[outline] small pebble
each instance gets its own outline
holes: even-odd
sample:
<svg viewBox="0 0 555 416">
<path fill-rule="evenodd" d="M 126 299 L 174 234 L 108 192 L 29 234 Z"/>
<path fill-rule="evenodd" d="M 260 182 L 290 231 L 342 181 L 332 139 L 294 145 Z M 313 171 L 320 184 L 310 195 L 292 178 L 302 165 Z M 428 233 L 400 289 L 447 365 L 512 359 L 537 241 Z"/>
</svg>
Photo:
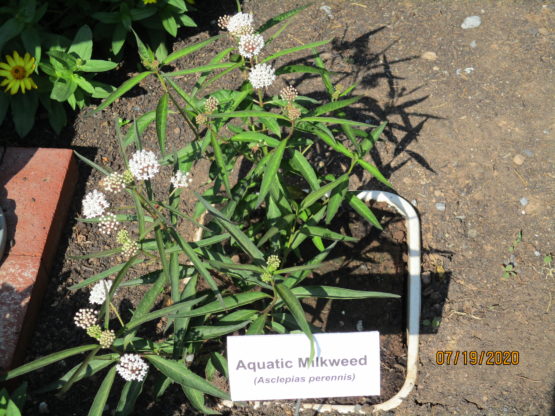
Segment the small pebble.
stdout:
<svg viewBox="0 0 555 416">
<path fill-rule="evenodd" d="M 521 165 L 523 164 L 525 160 L 524 156 L 518 154 L 513 157 L 513 162 L 517 165 Z"/>
<path fill-rule="evenodd" d="M 47 403 L 43 401 L 39 403 L 38 408 L 40 414 L 46 414 L 50 413 Z"/>
<path fill-rule="evenodd" d="M 463 29 L 470 29 L 478 27 L 481 25 L 481 20 L 480 16 L 468 16 L 470 17 L 466 17 L 461 25 L 462 30 Z"/>
<path fill-rule="evenodd" d="M 424 286 L 428 286 L 431 282 L 431 275 L 428 271 L 427 273 L 422 273 L 421 276 L 422 283 Z"/>
<path fill-rule="evenodd" d="M 461 75 L 464 71 L 464 73 L 469 74 L 473 72 L 474 70 L 474 68 L 472 67 L 466 67 L 468 68 L 460 69 L 460 68 L 455 71 L 456 75 Z"/>
<path fill-rule="evenodd" d="M 524 207 L 529 203 L 528 199 L 524 197 L 523 196 L 520 200 L 520 204 Z"/>
<path fill-rule="evenodd" d="M 364 327 L 363 329 L 363 324 L 362 320 L 358 320 L 356 324 L 356 330 L 360 332 L 363 331 Z"/>
<path fill-rule="evenodd" d="M 475 48 L 477 47 L 477 43 L 474 39 L 471 43 L 470 41 L 470 46 L 471 48 Z"/>
<path fill-rule="evenodd" d="M 535 256 L 538 257 L 541 255 L 541 252 L 537 250 L 535 250 L 534 253 Z"/>
<path fill-rule="evenodd" d="M 467 232 L 467 236 L 470 238 L 476 238 L 478 234 L 477 230 L 473 229 L 469 229 Z"/>
<path fill-rule="evenodd" d="M 534 154 L 531 150 L 527 149 L 526 148 L 523 152 L 524 155 L 530 157 L 532 157 Z"/>
<path fill-rule="evenodd" d="M 446 204 L 442 202 L 439 202 L 435 204 L 436 209 L 439 211 L 445 211 L 446 207 Z"/>
<path fill-rule="evenodd" d="M 189 364 L 190 364 L 194 361 L 195 355 L 193 354 L 189 354 L 185 357 L 185 361 Z"/>
<path fill-rule="evenodd" d="M 437 59 L 437 55 L 436 53 L 431 51 L 427 51 L 422 54 L 421 57 L 423 59 L 431 61 L 435 61 Z"/>
<path fill-rule="evenodd" d="M 328 17 L 328 18 L 333 19 L 333 15 L 330 7 L 326 5 L 324 5 L 320 7 L 320 10 L 324 11 Z"/>
<path fill-rule="evenodd" d="M 411 202 L 411 203 L 415 208 L 417 205 L 417 200 L 415 199 L 414 198 Z"/>
</svg>

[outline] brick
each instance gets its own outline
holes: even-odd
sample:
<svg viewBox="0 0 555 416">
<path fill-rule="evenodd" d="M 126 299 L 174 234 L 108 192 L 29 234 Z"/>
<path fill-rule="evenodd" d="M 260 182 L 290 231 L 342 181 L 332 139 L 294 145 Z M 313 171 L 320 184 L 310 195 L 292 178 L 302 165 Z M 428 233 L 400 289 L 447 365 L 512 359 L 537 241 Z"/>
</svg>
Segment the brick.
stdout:
<svg viewBox="0 0 555 416">
<path fill-rule="evenodd" d="M 17 148 L 8 148 L 0 169 L 0 206 L 5 214 L 8 231 L 8 251 L 7 256 L 0 265 L 0 367 L 4 369 L 16 366 L 23 357 L 28 339 L 31 334 L 47 282 L 49 272 L 53 264 L 62 230 L 64 226 L 77 178 L 77 168 L 70 149 Z"/>
</svg>

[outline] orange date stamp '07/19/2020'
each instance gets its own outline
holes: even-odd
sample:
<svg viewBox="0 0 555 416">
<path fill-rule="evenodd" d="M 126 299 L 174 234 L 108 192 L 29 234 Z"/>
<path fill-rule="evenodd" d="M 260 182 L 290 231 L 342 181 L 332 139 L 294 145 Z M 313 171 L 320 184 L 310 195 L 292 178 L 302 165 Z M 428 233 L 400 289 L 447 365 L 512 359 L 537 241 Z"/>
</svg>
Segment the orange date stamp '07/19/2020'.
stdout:
<svg viewBox="0 0 555 416">
<path fill-rule="evenodd" d="M 518 351 L 469 351 L 447 350 L 441 350 L 436 352 L 436 365 L 460 365 L 494 365 L 498 366 L 505 365 L 519 365 L 520 355 Z"/>
</svg>

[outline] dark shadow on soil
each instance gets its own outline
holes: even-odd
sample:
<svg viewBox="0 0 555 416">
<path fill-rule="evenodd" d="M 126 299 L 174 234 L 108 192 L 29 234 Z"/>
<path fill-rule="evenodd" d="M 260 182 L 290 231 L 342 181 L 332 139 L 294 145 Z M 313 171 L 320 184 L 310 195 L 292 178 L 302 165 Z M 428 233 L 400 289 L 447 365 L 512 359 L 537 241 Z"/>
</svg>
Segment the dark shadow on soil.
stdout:
<svg viewBox="0 0 555 416">
<path fill-rule="evenodd" d="M 36 151 L 35 149 L 21 149 L 16 153 L 11 149 L 5 148 L 5 153 L 3 148 L 2 158 L 0 162 L 0 208 L 3 211 L 7 229 L 7 240 L 4 255 L 4 259 L 9 254 L 10 248 L 15 245 L 14 236 L 18 221 L 17 209 L 15 200 L 11 198 L 7 191 L 6 187 L 7 183 L 23 169 L 32 158 Z M 0 267 L 3 259 L 0 252 Z"/>
</svg>

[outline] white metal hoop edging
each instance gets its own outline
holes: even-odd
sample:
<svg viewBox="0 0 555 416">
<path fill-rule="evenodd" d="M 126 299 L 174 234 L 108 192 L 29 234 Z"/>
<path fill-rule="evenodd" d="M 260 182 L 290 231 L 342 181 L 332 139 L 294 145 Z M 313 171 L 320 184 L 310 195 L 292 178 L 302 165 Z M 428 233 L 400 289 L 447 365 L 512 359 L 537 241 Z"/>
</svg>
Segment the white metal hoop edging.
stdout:
<svg viewBox="0 0 555 416">
<path fill-rule="evenodd" d="M 407 370 L 404 384 L 396 394 L 385 402 L 371 406 L 372 412 L 392 410 L 401 404 L 408 396 L 414 387 L 416 380 L 418 359 L 419 337 L 419 328 L 421 304 L 421 245 L 420 222 L 415 209 L 407 200 L 393 193 L 382 191 L 362 191 L 356 196 L 365 202 L 375 201 L 387 203 L 406 219 L 408 257 L 408 278 L 407 331 Z M 303 403 L 301 407 L 305 410 L 313 410 L 319 413 L 335 412 L 342 414 L 368 414 L 360 405 L 338 405 L 307 403 Z M 226 407 L 233 407 L 233 402 L 225 400 L 221 403 Z M 273 402 L 255 402 L 256 406 L 269 405 Z"/>
<path fill-rule="evenodd" d="M 385 402 L 372 406 L 372 412 L 391 410 L 400 405 L 408 396 L 415 385 L 417 373 L 419 338 L 419 327 L 421 303 L 421 246 L 420 223 L 419 218 L 413 206 L 403 198 L 393 193 L 382 191 L 363 191 L 357 194 L 358 198 L 366 202 L 373 200 L 386 203 L 391 206 L 406 219 L 408 258 L 408 291 L 407 320 L 408 324 L 407 333 L 407 368 L 405 381 L 401 389 L 395 395 Z M 301 408 L 315 410 L 322 413 L 332 411 L 344 414 L 367 414 L 359 405 L 328 405 L 305 403 Z"/>
</svg>

